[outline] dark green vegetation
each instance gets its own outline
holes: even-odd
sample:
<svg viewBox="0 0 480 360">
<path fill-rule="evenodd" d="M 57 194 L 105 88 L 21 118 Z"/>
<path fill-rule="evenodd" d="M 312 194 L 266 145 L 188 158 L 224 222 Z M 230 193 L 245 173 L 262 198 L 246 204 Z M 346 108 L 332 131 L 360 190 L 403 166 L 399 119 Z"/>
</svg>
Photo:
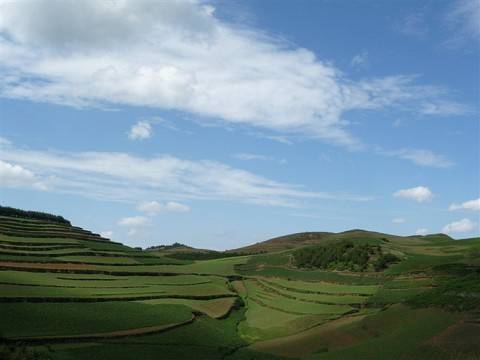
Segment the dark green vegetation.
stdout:
<svg viewBox="0 0 480 360">
<path fill-rule="evenodd" d="M 10 207 L 0 206 L 0 216 L 5 216 L 26 219 L 30 219 L 41 220 L 68 225 L 70 225 L 70 222 L 62 217 L 63 216 L 54 215 L 47 213 L 35 211 L 27 211 Z"/>
<path fill-rule="evenodd" d="M 296 250 L 293 254 L 295 265 L 300 268 L 314 268 L 336 270 L 364 271 L 371 267 L 377 271 L 385 269 L 391 264 L 399 261 L 398 257 L 391 253 L 383 254 L 380 245 L 372 245 L 368 243 L 355 243 L 351 241 L 341 240 L 341 241 L 324 245 L 310 246 Z"/>
<path fill-rule="evenodd" d="M 340 233 L 305 233 L 286 236 L 228 252 L 195 249 L 181 244 L 151 248 L 146 251 L 131 248 L 71 225 L 67 220 L 53 215 L 1 208 L 0 225 L 0 359 L 53 359 L 64 360 L 87 359 L 229 359 L 233 360 L 302 358 L 311 359 L 480 359 L 480 238 L 456 241 L 444 235 L 401 237 L 357 230 Z"/>
</svg>

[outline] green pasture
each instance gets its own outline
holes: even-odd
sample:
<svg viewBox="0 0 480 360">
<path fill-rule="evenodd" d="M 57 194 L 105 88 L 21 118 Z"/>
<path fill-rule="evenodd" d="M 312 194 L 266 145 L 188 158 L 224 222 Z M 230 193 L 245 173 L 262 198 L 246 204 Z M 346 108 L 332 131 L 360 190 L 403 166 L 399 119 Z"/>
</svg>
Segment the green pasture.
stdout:
<svg viewBox="0 0 480 360">
<path fill-rule="evenodd" d="M 318 293 L 341 294 L 373 295 L 379 287 L 375 285 L 353 285 L 341 284 L 326 282 L 309 282 L 294 280 L 288 280 L 278 278 L 280 279 L 268 279 L 267 283 L 293 291 L 309 293 Z"/>
<path fill-rule="evenodd" d="M 155 306 L 134 302 L 109 302 L 106 303 L 1 303 L 0 308 L 0 332 L 3 337 L 52 336 L 75 335 L 123 330 L 182 322 L 191 317 L 191 310 L 183 305 L 173 305 L 167 304 L 160 306 Z"/>
</svg>

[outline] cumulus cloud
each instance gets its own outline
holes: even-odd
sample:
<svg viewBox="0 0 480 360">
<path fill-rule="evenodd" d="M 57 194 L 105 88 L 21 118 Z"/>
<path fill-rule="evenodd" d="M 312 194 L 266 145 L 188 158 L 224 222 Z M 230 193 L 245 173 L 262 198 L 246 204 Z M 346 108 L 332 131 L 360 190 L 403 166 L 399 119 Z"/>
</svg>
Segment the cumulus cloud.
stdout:
<svg viewBox="0 0 480 360">
<path fill-rule="evenodd" d="M 110 152 L 64 152 L 25 150 L 11 146 L 0 149 L 0 160 L 14 162 L 37 173 L 43 177 L 55 177 L 55 186 L 51 190 L 78 194 L 106 200 L 124 201 L 137 203 L 143 199 L 153 198 L 164 201 L 183 201 L 187 199 L 208 200 L 218 200 L 276 206 L 296 206 L 308 200 L 328 199 L 332 200 L 369 201 L 372 197 L 337 193 L 310 191 L 299 185 L 282 183 L 248 171 L 210 160 L 187 160 L 168 155 L 158 155 L 150 157 L 133 156 L 126 153 Z M 171 204 L 167 206 L 171 209 L 179 205 Z"/>
<path fill-rule="evenodd" d="M 47 190 L 48 188 L 46 181 L 41 181 L 33 172 L 17 164 L 13 164 L 5 161 L 0 160 L 0 187 L 25 188 L 31 188 L 39 190 Z"/>
<path fill-rule="evenodd" d="M 450 223 L 443 227 L 442 232 L 446 234 L 464 232 L 470 232 L 476 229 L 477 223 L 467 218 L 465 218 L 460 220 Z"/>
<path fill-rule="evenodd" d="M 130 139 L 135 140 L 142 140 L 147 139 L 151 137 L 153 133 L 153 131 L 152 127 L 150 123 L 146 121 L 138 121 L 137 123 L 132 126 L 130 130 L 128 135 Z"/>
<path fill-rule="evenodd" d="M 182 204 L 178 202 L 171 201 L 164 203 L 160 203 L 156 201 L 146 201 L 141 203 L 137 206 L 137 210 L 153 215 L 162 212 L 186 212 L 190 211 L 190 207 L 188 205 Z"/>
<path fill-rule="evenodd" d="M 154 2 L 146 0 L 114 1 L 76 0 L 54 1 L 41 0 L 30 2 L 1 0 L 0 5 L 0 66 L 2 70 L 0 96 L 63 104 L 77 107 L 94 106 L 128 105 L 177 110 L 197 115 L 198 119 L 218 120 L 230 124 L 244 124 L 280 133 L 297 133 L 352 147 L 359 146 L 359 142 L 349 133 L 344 116 L 347 112 L 380 110 L 410 111 L 426 114 L 425 105 L 436 107 L 436 115 L 442 114 L 442 103 L 456 104 L 445 89 L 429 85 L 422 85 L 415 76 L 394 74 L 390 76 L 353 81 L 330 63 L 317 58 L 314 53 L 271 36 L 260 30 L 226 22 L 216 17 L 214 7 L 202 1 L 164 1 Z"/>
<path fill-rule="evenodd" d="M 142 216 L 133 216 L 131 217 L 126 217 L 119 220 L 118 223 L 119 226 L 132 227 L 139 227 L 149 225 L 151 222 L 149 218 Z"/>
<path fill-rule="evenodd" d="M 417 235 L 421 235 L 423 236 L 428 234 L 429 230 L 426 228 L 420 228 L 416 230 L 415 234 Z"/>
<path fill-rule="evenodd" d="M 418 186 L 413 188 L 397 190 L 393 195 L 393 196 L 399 198 L 403 198 L 416 201 L 417 202 L 423 202 L 431 200 L 433 198 L 433 194 L 429 188 L 424 186 Z"/>
<path fill-rule="evenodd" d="M 392 219 L 392 222 L 397 224 L 401 224 L 406 222 L 407 221 L 403 218 L 396 218 Z"/>
<path fill-rule="evenodd" d="M 478 199 L 477 199 L 466 201 L 460 204 L 458 204 L 452 203 L 449 208 L 450 211 L 461 210 L 463 210 L 480 211 L 480 198 Z"/>
</svg>

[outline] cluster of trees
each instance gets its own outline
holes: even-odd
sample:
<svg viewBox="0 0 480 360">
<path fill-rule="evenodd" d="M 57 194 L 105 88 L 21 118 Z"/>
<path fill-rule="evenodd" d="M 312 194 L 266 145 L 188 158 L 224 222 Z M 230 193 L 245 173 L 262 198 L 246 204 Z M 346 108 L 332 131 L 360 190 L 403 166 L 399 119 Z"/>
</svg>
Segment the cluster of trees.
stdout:
<svg viewBox="0 0 480 360">
<path fill-rule="evenodd" d="M 0 215 L 5 216 L 21 218 L 25 218 L 39 220 L 43 220 L 53 222 L 61 223 L 67 225 L 71 225 L 70 221 L 67 220 L 61 216 L 51 214 L 42 212 L 34 211 L 27 211 L 10 207 L 0 206 Z"/>
<path fill-rule="evenodd" d="M 170 245 L 161 245 L 148 247 L 147 250 L 167 250 L 179 248 L 192 248 L 188 246 L 178 242 L 176 242 Z"/>
<path fill-rule="evenodd" d="M 399 260 L 394 254 L 382 254 L 381 248 L 377 245 L 364 244 L 360 244 L 349 241 L 339 241 L 341 242 L 331 243 L 326 245 L 302 248 L 293 253 L 295 266 L 303 268 L 313 268 L 343 270 L 358 271 L 366 271 L 371 264 L 376 271 L 384 269 L 390 264 Z"/>
<path fill-rule="evenodd" d="M 390 265 L 399 261 L 400 259 L 395 255 L 390 253 L 386 253 L 381 255 L 375 260 L 373 264 L 375 271 L 380 271 L 385 269 Z"/>
<path fill-rule="evenodd" d="M 206 252 L 176 252 L 168 254 L 167 257 L 169 257 L 181 260 L 208 260 L 233 257 L 239 256 L 245 254 L 237 253 L 231 253 L 212 251 Z"/>
</svg>

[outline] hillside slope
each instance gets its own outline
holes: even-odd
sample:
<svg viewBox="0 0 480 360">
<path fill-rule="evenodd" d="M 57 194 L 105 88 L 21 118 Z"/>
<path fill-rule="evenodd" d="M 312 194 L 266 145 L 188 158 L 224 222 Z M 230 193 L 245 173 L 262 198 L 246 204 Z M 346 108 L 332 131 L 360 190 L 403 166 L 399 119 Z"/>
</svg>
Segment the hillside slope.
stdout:
<svg viewBox="0 0 480 360">
<path fill-rule="evenodd" d="M 239 256 L 235 253 L 199 252 L 217 258 L 206 260 L 177 259 L 173 253 L 196 254 L 199 250 L 179 245 L 143 251 L 110 241 L 90 232 L 71 225 L 69 221 L 59 217 L 11 211 L 0 215 L 0 349 L 0 358 L 72 360 L 79 359 L 125 360 L 139 357 L 144 360 L 165 359 L 279 359 L 291 358 L 316 359 L 477 359 L 480 350 L 480 238 L 456 241 L 444 235 L 402 237 L 358 230 L 341 233 L 307 233 L 270 240 L 263 244 L 266 253 Z M 339 266 L 344 266 L 334 250 L 345 249 L 370 254 L 373 260 L 384 254 L 394 254 L 397 259 L 381 268 L 367 266 L 338 271 Z M 317 268 L 314 261 L 306 268 L 294 262 L 295 256 L 301 248 L 328 255 L 325 269 Z"/>
</svg>

